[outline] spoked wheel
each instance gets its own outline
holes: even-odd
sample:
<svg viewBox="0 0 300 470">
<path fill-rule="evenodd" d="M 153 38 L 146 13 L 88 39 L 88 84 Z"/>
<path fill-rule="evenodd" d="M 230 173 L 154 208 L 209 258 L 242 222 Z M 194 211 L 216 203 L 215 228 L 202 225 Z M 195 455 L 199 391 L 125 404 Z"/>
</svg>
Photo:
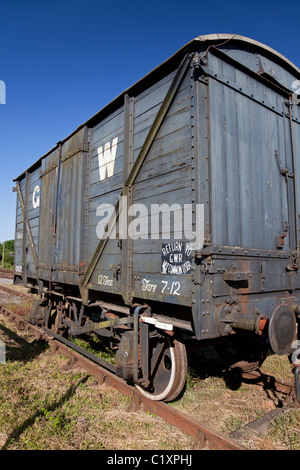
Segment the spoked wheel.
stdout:
<svg viewBox="0 0 300 470">
<path fill-rule="evenodd" d="M 141 386 L 137 387 L 143 395 L 152 400 L 161 401 L 172 401 L 181 393 L 186 383 L 187 369 L 187 358 L 185 345 L 177 340 L 174 340 L 169 337 L 162 337 L 152 339 L 153 344 L 149 344 L 151 348 L 150 352 L 151 356 L 150 363 L 150 385 L 146 389 Z"/>
</svg>

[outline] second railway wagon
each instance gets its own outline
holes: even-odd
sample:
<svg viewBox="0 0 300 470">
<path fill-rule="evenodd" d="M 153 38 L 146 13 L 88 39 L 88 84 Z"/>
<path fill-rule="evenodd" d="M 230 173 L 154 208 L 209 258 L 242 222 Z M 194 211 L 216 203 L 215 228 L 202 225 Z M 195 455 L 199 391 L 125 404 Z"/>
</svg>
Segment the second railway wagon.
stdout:
<svg viewBox="0 0 300 470">
<path fill-rule="evenodd" d="M 107 339 L 117 350 L 115 366 L 109 366 L 120 376 L 135 383 L 145 395 L 153 399 L 171 401 L 182 392 L 186 380 L 187 366 L 186 346 L 193 343 L 194 350 L 205 344 L 234 343 L 237 353 L 234 360 L 242 368 L 258 366 L 270 351 L 277 354 L 288 354 L 297 367 L 297 316 L 300 310 L 299 237 L 300 108 L 299 104 L 300 70 L 288 60 L 267 46 L 242 36 L 221 34 L 197 37 L 114 100 L 49 151 L 15 180 L 17 199 L 14 283 L 20 282 L 41 296 L 31 313 L 31 321 L 63 341 L 68 336 L 95 334 Z"/>
</svg>

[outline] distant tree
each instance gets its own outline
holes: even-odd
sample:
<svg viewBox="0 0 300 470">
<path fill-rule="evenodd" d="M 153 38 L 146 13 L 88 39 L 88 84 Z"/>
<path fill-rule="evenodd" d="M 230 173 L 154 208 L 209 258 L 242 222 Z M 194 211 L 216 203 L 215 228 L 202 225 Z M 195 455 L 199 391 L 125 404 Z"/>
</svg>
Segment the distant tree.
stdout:
<svg viewBox="0 0 300 470">
<path fill-rule="evenodd" d="M 14 240 L 9 240 L 4 242 L 0 244 L 0 267 L 2 267 L 2 263 L 4 268 L 8 269 L 12 269 L 14 265 Z M 2 259 L 3 257 L 3 243 L 4 243 L 4 259 Z"/>
</svg>

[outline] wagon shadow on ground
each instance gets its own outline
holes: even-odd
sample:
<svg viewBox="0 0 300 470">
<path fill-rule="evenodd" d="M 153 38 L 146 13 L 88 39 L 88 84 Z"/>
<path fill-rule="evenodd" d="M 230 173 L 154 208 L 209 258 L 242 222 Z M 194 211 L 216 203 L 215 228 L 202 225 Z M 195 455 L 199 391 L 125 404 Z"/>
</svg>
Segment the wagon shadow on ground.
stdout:
<svg viewBox="0 0 300 470">
<path fill-rule="evenodd" d="M 24 338 L 19 335 L 2 324 L 0 324 L 0 331 L 2 334 L 2 338 L 5 337 L 4 341 L 6 349 L 6 361 L 19 361 L 26 362 L 31 360 L 47 350 L 49 347 L 45 341 L 41 339 L 35 339 L 32 341 L 28 341 Z"/>
<path fill-rule="evenodd" d="M 196 379 L 200 381 L 208 378 L 209 377 L 216 377 L 223 378 L 227 387 L 232 390 L 238 390 L 242 385 L 242 376 L 241 369 L 230 369 L 229 362 L 220 356 L 213 346 L 202 348 L 196 352 L 192 349 L 187 348 L 188 355 L 189 373 Z"/>
<path fill-rule="evenodd" d="M 197 350 L 193 347 L 187 347 L 189 370 L 190 377 L 194 380 L 200 383 L 201 381 L 211 377 L 221 378 L 224 382 L 225 387 L 232 391 L 237 391 L 245 384 L 249 384 L 254 385 L 258 379 L 246 378 L 243 375 L 242 364 L 250 371 L 255 370 L 260 371 L 260 365 L 256 361 L 250 362 L 253 357 L 247 348 L 242 351 L 235 348 L 231 349 L 228 345 L 207 346 Z M 266 397 L 276 403 L 276 407 L 282 408 L 283 404 L 282 397 L 276 390 L 275 384 L 271 381 L 267 381 L 263 386 Z"/>
<path fill-rule="evenodd" d="M 22 433 L 28 428 L 34 425 L 35 421 L 40 418 L 44 417 L 47 413 L 51 413 L 60 408 L 75 394 L 78 387 L 83 384 L 86 383 L 90 376 L 88 375 L 81 379 L 75 384 L 69 387 L 67 391 L 59 400 L 52 403 L 45 408 L 40 409 L 36 411 L 33 415 L 28 418 L 20 425 L 15 428 L 7 438 L 6 441 L 0 450 L 7 450 L 11 442 L 18 440 Z"/>
<path fill-rule="evenodd" d="M 49 350 L 49 346 L 43 339 L 35 339 L 32 341 L 28 341 L 24 338 L 2 324 L 0 324 L 0 335 L 5 344 L 5 362 L 18 362 L 25 363 L 31 361 Z M 13 430 L 7 437 L 5 442 L 0 449 L 3 450 L 8 450 L 12 441 L 17 441 L 25 430 L 33 426 L 36 420 L 42 418 L 60 408 L 76 393 L 77 388 L 88 380 L 90 376 L 87 375 L 71 385 L 64 395 L 56 401 L 54 401 L 47 406 L 43 406 L 17 426 Z"/>
</svg>

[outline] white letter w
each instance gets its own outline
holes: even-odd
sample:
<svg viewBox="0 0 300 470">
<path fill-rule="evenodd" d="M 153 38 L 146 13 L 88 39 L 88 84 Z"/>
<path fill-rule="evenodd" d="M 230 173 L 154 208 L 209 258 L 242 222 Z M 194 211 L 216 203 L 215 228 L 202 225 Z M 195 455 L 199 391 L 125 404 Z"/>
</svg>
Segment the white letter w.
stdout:
<svg viewBox="0 0 300 470">
<path fill-rule="evenodd" d="M 112 140 L 112 147 L 108 141 L 104 147 L 104 153 L 102 146 L 97 149 L 98 153 L 99 170 L 100 180 L 104 180 L 106 177 L 106 172 L 108 178 L 113 176 L 114 170 L 116 153 L 118 140 L 118 136 Z"/>
</svg>

